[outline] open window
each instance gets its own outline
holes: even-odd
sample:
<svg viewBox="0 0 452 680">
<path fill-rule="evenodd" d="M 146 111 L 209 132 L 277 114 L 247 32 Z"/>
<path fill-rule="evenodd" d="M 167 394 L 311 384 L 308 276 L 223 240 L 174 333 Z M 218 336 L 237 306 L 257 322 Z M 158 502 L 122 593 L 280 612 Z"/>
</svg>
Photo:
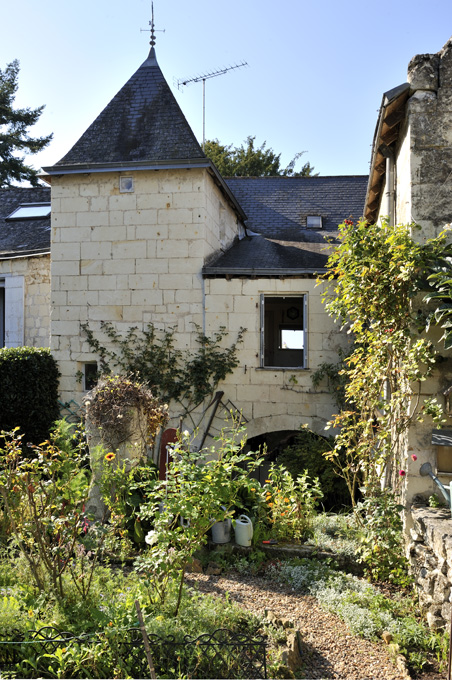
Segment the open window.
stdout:
<svg viewBox="0 0 452 680">
<path fill-rule="evenodd" d="M 98 379 L 98 367 L 97 362 L 88 362 L 83 365 L 83 387 L 85 391 L 89 391 L 93 389 L 97 385 Z"/>
<path fill-rule="evenodd" d="M 269 296 L 261 294 L 261 367 L 298 368 L 306 368 L 307 364 L 306 353 L 306 342 L 307 296 Z"/>
</svg>

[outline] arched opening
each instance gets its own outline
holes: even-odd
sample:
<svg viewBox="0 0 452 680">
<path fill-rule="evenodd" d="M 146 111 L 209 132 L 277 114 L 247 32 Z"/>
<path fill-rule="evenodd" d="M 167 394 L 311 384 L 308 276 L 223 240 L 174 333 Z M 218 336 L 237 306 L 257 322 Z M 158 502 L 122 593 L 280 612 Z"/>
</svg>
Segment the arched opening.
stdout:
<svg viewBox="0 0 452 680">
<path fill-rule="evenodd" d="M 332 463 L 322 454 L 332 448 L 332 438 L 320 435 L 308 429 L 302 428 L 298 430 L 283 430 L 268 432 L 249 438 L 246 443 L 247 449 L 251 451 L 265 451 L 264 461 L 253 476 L 262 484 L 264 484 L 271 464 L 284 465 L 295 478 L 306 470 L 311 478 L 318 477 L 324 495 L 321 504 L 324 510 L 330 512 L 339 512 L 348 510 L 351 506 L 350 496 L 345 482 L 335 471 Z"/>
</svg>

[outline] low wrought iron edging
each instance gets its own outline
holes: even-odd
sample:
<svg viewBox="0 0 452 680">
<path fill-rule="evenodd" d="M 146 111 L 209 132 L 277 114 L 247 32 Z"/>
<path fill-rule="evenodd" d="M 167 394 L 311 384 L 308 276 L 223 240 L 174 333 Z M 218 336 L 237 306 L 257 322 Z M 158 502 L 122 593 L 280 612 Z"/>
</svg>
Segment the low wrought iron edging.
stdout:
<svg viewBox="0 0 452 680">
<path fill-rule="evenodd" d="M 231 677 L 267 679 L 266 654 L 267 637 L 257 634 L 253 637 L 243 633 L 237 633 L 228 629 L 220 628 L 211 633 L 204 633 L 194 638 L 188 635 L 178 639 L 172 634 L 164 638 L 156 634 L 148 633 L 149 644 L 156 666 L 165 674 L 165 668 L 172 664 L 185 674 L 194 678 L 211 677 L 209 670 L 213 665 L 217 677 Z M 67 647 L 72 643 L 85 644 L 98 644 L 119 632 L 121 639 L 115 641 L 115 651 L 119 657 L 130 655 L 137 651 L 137 670 L 141 671 L 137 677 L 143 677 L 147 666 L 143 646 L 143 640 L 139 628 L 131 628 L 119 631 L 108 630 L 104 633 L 95 633 L 83 635 L 76 635 L 67 631 L 61 631 L 49 625 L 38 630 L 21 631 L 13 630 L 6 634 L 0 633 L 0 670 L 10 668 L 22 661 L 24 645 L 32 645 L 39 654 L 54 654 L 58 648 Z"/>
</svg>

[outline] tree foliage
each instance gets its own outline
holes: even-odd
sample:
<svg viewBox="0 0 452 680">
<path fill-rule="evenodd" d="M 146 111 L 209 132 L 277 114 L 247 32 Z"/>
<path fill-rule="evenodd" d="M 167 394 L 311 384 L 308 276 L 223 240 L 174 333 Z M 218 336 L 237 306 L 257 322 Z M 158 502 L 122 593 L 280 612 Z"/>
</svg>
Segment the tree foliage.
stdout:
<svg viewBox="0 0 452 680">
<path fill-rule="evenodd" d="M 25 163 L 24 157 L 20 157 L 20 153 L 34 154 L 46 147 L 52 138 L 52 134 L 44 137 L 29 137 L 28 128 L 37 122 L 43 110 L 44 106 L 33 109 L 29 108 L 15 109 L 13 105 L 18 86 L 19 62 L 15 60 L 5 66 L 4 70 L 0 70 L 0 187 L 9 186 L 13 182 L 29 181 L 33 186 L 38 185 L 37 171 Z"/>
<path fill-rule="evenodd" d="M 452 349 L 452 262 L 450 257 L 446 253 L 445 257 L 439 258 L 433 267 L 432 272 L 429 277 L 429 282 L 432 289 L 425 297 L 425 301 L 429 303 L 433 302 L 435 306 L 429 315 L 427 321 L 428 325 L 439 325 L 443 330 L 443 335 L 441 340 L 443 340 L 445 349 Z"/>
<path fill-rule="evenodd" d="M 443 235 L 420 245 L 410 235 L 416 225 L 371 225 L 362 220 L 356 226 L 348 219 L 340 227 L 340 244 L 329 259 L 326 280 L 330 283 L 324 296 L 328 312 L 353 335 L 355 344 L 343 370 L 347 383 L 345 389 L 346 405 L 334 419 L 332 424 L 340 429 L 334 449 L 328 456 L 336 463 L 338 471 L 346 480 L 353 500 L 357 483 L 364 483 L 370 493 L 377 488 L 384 474 L 386 484 L 396 489 L 398 480 L 404 477 L 407 462 L 403 457 L 403 440 L 410 423 L 415 419 L 422 420 L 427 413 L 441 423 L 441 410 L 435 399 L 420 400 L 420 384 L 431 374 L 435 361 L 435 350 L 429 339 L 420 334 L 413 308 L 413 300 L 427 285 L 426 279 L 433 265 L 450 250 Z M 340 453 L 347 455 L 345 463 L 341 462 Z"/>
<path fill-rule="evenodd" d="M 281 154 L 276 154 L 271 148 L 267 148 L 265 140 L 260 147 L 255 146 L 255 136 L 248 136 L 244 143 L 238 147 L 221 144 L 218 139 L 206 141 L 204 150 L 206 154 L 214 163 L 221 174 L 226 177 L 251 176 L 255 177 L 272 176 L 282 176 L 303 177 L 316 176 L 313 172 L 314 168 L 307 162 L 296 172 L 295 166 L 300 157 L 306 152 L 298 152 L 285 168 L 281 167 Z"/>
</svg>

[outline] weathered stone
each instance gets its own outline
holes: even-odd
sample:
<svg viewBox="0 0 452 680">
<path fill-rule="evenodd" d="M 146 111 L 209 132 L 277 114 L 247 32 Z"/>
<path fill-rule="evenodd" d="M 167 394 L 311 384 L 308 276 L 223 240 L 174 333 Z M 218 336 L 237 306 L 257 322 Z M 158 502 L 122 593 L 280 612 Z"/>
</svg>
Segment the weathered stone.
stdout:
<svg viewBox="0 0 452 680">
<path fill-rule="evenodd" d="M 392 634 L 387 631 L 384 631 L 382 634 L 382 639 L 383 639 L 385 643 L 389 645 L 392 642 L 393 638 Z"/>
<path fill-rule="evenodd" d="M 437 603 L 442 603 L 449 600 L 450 595 L 451 591 L 450 583 L 442 574 L 438 574 L 434 582 L 434 587 L 433 591 L 432 596 L 433 601 Z"/>
<path fill-rule="evenodd" d="M 283 627 L 283 623 L 282 619 L 277 616 L 273 611 L 269 610 L 266 613 L 266 618 L 269 623 L 276 627 Z"/>
<path fill-rule="evenodd" d="M 203 569 L 201 561 L 199 559 L 192 557 L 190 561 L 188 563 L 186 568 L 186 572 L 189 573 L 203 573 Z"/>
<path fill-rule="evenodd" d="M 298 630 L 296 633 L 292 633 L 287 636 L 287 646 L 283 650 L 281 656 L 282 663 L 288 667 L 292 671 L 296 671 L 302 665 L 301 642 L 301 635 Z"/>
<path fill-rule="evenodd" d="M 446 624 L 446 622 L 442 617 L 441 615 L 436 614 L 429 611 L 426 616 L 429 627 L 435 630 L 444 628 Z"/>
<path fill-rule="evenodd" d="M 421 534 L 417 532 L 414 528 L 411 528 L 410 531 L 410 535 L 413 541 L 415 542 L 419 542 L 423 540 L 423 538 Z"/>
<path fill-rule="evenodd" d="M 432 90 L 436 91 L 438 88 L 439 56 L 435 54 L 420 54 L 412 58 L 408 66 L 408 70 L 407 79 L 413 90 Z"/>
<path fill-rule="evenodd" d="M 442 605 L 441 610 L 441 617 L 446 621 L 450 621 L 451 617 L 451 613 L 452 607 L 450 602 L 446 602 Z"/>
<path fill-rule="evenodd" d="M 411 677 L 408 670 L 405 657 L 402 655 L 398 655 L 396 658 L 396 665 L 401 674 L 401 678 L 406 678 L 407 680 L 411 680 Z"/>
</svg>

